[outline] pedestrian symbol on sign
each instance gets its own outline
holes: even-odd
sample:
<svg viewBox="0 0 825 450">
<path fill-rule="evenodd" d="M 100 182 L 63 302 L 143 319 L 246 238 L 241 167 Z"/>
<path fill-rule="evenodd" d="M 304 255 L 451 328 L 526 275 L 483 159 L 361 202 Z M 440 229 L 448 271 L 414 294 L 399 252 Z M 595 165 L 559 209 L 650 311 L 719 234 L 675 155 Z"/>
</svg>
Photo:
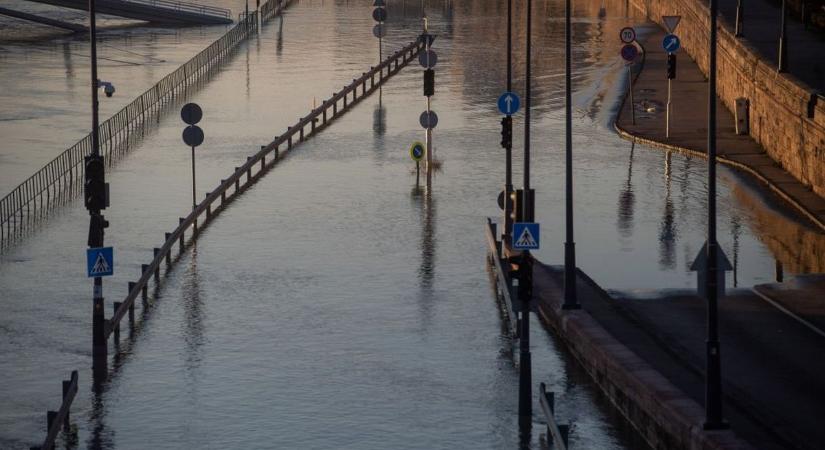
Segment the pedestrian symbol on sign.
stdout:
<svg viewBox="0 0 825 450">
<path fill-rule="evenodd" d="M 513 249 L 531 250 L 540 249 L 540 229 L 538 223 L 515 223 L 513 227 L 513 236 L 515 236 L 515 240 L 513 244 Z"/>
<path fill-rule="evenodd" d="M 91 248 L 87 250 L 87 277 L 96 277 L 109 276 L 113 275 L 113 265 L 114 267 L 113 251 L 112 247 L 104 247 L 100 248 Z"/>
</svg>

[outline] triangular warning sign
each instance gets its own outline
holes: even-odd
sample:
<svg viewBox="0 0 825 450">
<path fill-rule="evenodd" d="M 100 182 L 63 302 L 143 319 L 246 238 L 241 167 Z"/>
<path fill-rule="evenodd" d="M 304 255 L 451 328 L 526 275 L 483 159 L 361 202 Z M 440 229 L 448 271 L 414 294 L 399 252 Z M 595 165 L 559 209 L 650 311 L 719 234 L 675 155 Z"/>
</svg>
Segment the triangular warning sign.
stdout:
<svg viewBox="0 0 825 450">
<path fill-rule="evenodd" d="M 522 232 L 522 233 L 518 238 L 516 242 L 515 247 L 520 248 L 527 248 L 536 247 L 537 244 L 528 227 L 525 227 Z"/>
<path fill-rule="evenodd" d="M 91 274 L 99 274 L 106 273 L 110 272 L 110 268 L 108 262 L 101 251 L 97 256 L 96 260 L 91 270 Z"/>
<path fill-rule="evenodd" d="M 661 16 L 665 26 L 669 33 L 673 33 L 676 28 L 681 20 L 681 16 Z"/>
</svg>

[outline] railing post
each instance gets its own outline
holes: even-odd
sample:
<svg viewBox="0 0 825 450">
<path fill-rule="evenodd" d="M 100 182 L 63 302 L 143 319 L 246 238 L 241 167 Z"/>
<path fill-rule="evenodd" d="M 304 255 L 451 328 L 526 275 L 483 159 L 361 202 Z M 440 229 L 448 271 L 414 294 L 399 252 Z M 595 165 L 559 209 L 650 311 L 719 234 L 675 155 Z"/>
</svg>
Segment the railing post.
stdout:
<svg viewBox="0 0 825 450">
<path fill-rule="evenodd" d="M 144 299 L 148 297 L 148 283 L 144 282 L 142 290 L 142 294 Z M 144 276 L 148 269 L 148 265 L 142 263 L 141 268 L 141 274 Z"/>
<path fill-rule="evenodd" d="M 179 242 L 180 252 L 182 253 L 184 249 L 184 245 L 185 241 L 184 242 L 185 233 L 183 229 L 181 229 L 181 233 L 179 238 Z M 179 218 L 179 226 L 186 220 L 183 218 Z"/>
<path fill-rule="evenodd" d="M 114 324 L 113 332 L 114 334 L 114 338 L 116 342 L 119 341 L 120 335 L 120 323 L 119 321 L 115 323 Z M 120 302 L 113 302 L 113 312 L 116 313 L 119 309 L 122 303 Z"/>
<path fill-rule="evenodd" d="M 158 259 L 157 258 L 160 253 L 160 248 L 153 248 L 153 255 L 154 259 Z M 154 274 L 156 281 L 159 279 L 159 275 L 160 271 L 159 265 L 156 265 L 155 271 Z"/>
<path fill-rule="evenodd" d="M 165 255 L 167 265 L 172 263 L 171 262 L 171 250 L 168 250 Z M 164 242 L 167 243 L 171 237 L 171 233 L 164 233 L 165 238 Z"/>
</svg>

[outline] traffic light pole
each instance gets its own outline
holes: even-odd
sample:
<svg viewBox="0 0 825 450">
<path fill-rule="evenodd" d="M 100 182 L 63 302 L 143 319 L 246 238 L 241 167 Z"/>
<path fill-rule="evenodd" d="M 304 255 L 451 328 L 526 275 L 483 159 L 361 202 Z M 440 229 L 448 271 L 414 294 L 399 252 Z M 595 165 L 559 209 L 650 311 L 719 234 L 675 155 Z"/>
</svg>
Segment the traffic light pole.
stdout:
<svg viewBox="0 0 825 450">
<path fill-rule="evenodd" d="M 102 277 L 94 277 L 93 298 L 93 315 L 92 319 L 93 329 L 93 370 L 94 378 L 99 380 L 105 377 L 107 361 L 107 345 L 105 331 L 105 325 L 103 289 Z M 97 66 L 96 37 L 96 9 L 95 0 L 89 0 L 90 30 L 92 115 L 92 155 L 100 158 L 99 123 L 98 81 Z M 99 208 L 94 207 L 89 209 L 90 215 L 90 231 L 88 244 L 90 248 L 102 247 L 104 242 L 104 221 Z M 83 194 L 88 197 L 88 193 Z"/>
<path fill-rule="evenodd" d="M 710 30 L 708 114 L 708 214 L 706 278 L 707 312 L 706 369 L 706 418 L 704 429 L 721 429 L 726 427 L 722 414 L 721 363 L 718 324 L 717 259 L 718 247 L 716 236 L 716 127 L 717 32 L 718 0 L 710 0 Z"/>
<path fill-rule="evenodd" d="M 512 176 L 512 140 L 510 139 L 505 145 L 505 190 L 503 240 L 509 243 L 512 230 L 513 223 L 511 216 L 513 206 L 510 198 L 513 191 Z M 507 69 L 506 92 L 512 92 L 512 0 L 508 0 L 507 33 Z M 507 115 L 510 128 L 510 134 L 512 130 L 512 115 Z"/>
<path fill-rule="evenodd" d="M 519 366 L 520 370 L 519 393 L 519 424 L 522 431 L 528 431 L 532 424 L 532 378 L 530 344 L 530 318 L 532 282 L 532 258 L 528 250 L 524 250 L 519 266 L 520 270 L 519 283 L 519 296 L 522 303 L 519 337 L 520 349 Z M 527 0 L 525 98 L 524 179 L 524 194 L 523 198 L 524 222 L 533 222 L 532 197 L 532 192 L 530 188 L 530 117 L 531 95 L 531 42 L 532 0 Z"/>
</svg>

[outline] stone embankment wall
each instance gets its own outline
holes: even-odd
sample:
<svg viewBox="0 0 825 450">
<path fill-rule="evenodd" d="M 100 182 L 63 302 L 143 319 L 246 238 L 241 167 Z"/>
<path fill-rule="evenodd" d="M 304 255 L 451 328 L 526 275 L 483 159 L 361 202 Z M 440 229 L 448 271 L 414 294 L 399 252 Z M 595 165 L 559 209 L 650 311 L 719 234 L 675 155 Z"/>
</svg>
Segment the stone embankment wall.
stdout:
<svg viewBox="0 0 825 450">
<path fill-rule="evenodd" d="M 731 25 L 720 18 L 718 22 L 717 81 L 718 96 L 730 111 L 735 110 L 735 99 L 742 97 L 748 99 L 750 104 L 750 134 L 774 160 L 806 186 L 825 198 L 825 93 L 818 97 L 812 88 L 789 74 L 777 72 L 775 65 L 760 58 L 759 53 L 744 40 L 735 38 Z M 696 0 L 632 0 L 634 6 L 654 22 L 662 24 L 662 15 L 682 15 L 678 33 L 684 50 L 695 60 L 702 71 L 707 75 L 709 63 L 709 7 L 706 1 Z"/>
</svg>

